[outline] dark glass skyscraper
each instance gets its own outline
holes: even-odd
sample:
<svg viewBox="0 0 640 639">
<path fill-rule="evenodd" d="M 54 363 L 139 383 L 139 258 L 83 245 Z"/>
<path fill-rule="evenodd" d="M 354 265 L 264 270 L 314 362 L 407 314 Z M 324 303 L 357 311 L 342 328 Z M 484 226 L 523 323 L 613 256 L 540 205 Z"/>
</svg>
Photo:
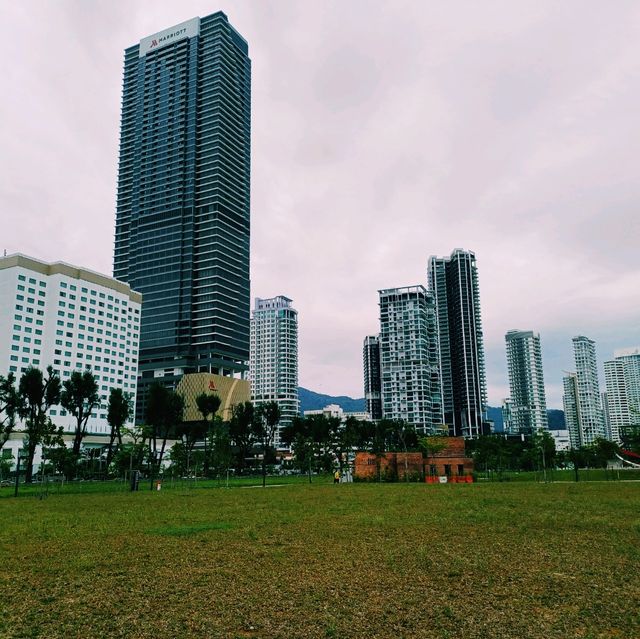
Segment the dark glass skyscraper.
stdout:
<svg viewBox="0 0 640 639">
<path fill-rule="evenodd" d="M 365 336 L 363 347 L 364 391 L 367 411 L 373 420 L 382 420 L 381 374 L 380 343 L 380 336 Z"/>
<path fill-rule="evenodd" d="M 455 249 L 449 258 L 430 257 L 428 274 L 429 288 L 435 300 L 439 349 L 439 364 L 441 380 L 444 421 L 449 427 L 450 434 L 476 437 L 488 428 L 485 417 L 486 407 L 486 380 L 477 268 L 474 252 Z"/>
<path fill-rule="evenodd" d="M 159 377 L 171 384 L 185 372 L 208 371 L 231 376 L 245 376 L 249 354 L 250 125 L 250 88 L 251 72 L 247 42 L 231 27 L 225 14 L 219 12 L 201 19 L 195 18 L 145 38 L 125 51 L 114 265 L 114 277 L 125 281 L 143 294 L 138 398 L 144 400 L 146 386 Z M 144 416 L 139 401 L 137 418 Z"/>
</svg>

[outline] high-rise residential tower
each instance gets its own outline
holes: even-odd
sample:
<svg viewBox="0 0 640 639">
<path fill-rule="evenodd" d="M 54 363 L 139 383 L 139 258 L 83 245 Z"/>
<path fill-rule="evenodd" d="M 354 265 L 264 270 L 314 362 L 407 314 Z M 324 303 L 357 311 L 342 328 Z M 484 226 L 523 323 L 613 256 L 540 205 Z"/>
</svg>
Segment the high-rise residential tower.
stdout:
<svg viewBox="0 0 640 639">
<path fill-rule="evenodd" d="M 279 429 L 291 423 L 292 418 L 299 414 L 298 383 L 298 313 L 291 305 L 292 300 L 282 295 L 268 299 L 256 298 L 251 321 L 250 376 L 252 400 L 257 404 L 272 401 L 278 402 L 281 414 Z M 279 437 L 276 437 L 276 445 L 279 445 Z"/>
<path fill-rule="evenodd" d="M 422 285 L 408 287 L 379 290 L 380 318 L 380 342 L 382 413 L 384 418 L 403 420 L 415 426 L 418 431 L 425 434 L 433 433 L 442 422 L 441 400 L 438 367 L 435 310 L 432 297 Z"/>
<path fill-rule="evenodd" d="M 435 300 L 439 349 L 439 364 L 442 388 L 444 423 L 448 425 L 451 434 L 477 438 L 486 428 L 486 378 L 477 266 L 474 252 L 455 249 L 450 257 L 430 257 L 428 275 L 429 289 Z"/>
<path fill-rule="evenodd" d="M 563 406 L 565 417 L 565 422 L 569 435 L 571 448 L 577 449 L 582 445 L 581 441 L 579 411 L 577 377 L 576 373 L 568 373 L 563 379 Z"/>
<path fill-rule="evenodd" d="M 584 336 L 577 336 L 572 339 L 576 368 L 576 373 L 564 378 L 565 403 L 565 418 L 570 434 L 572 446 L 577 447 L 591 444 L 598 438 L 605 438 L 606 435 L 599 386 L 595 346 L 595 342 Z"/>
<path fill-rule="evenodd" d="M 367 411 L 373 420 L 378 420 L 382 418 L 381 380 L 380 355 L 380 337 L 375 335 L 365 337 L 363 348 L 364 390 Z"/>
<path fill-rule="evenodd" d="M 510 330 L 505 336 L 511 399 L 511 427 L 516 433 L 531 434 L 548 429 L 548 423 L 540 341 L 540 336 L 532 331 Z"/>
<path fill-rule="evenodd" d="M 147 384 L 162 378 L 168 384 L 175 384 L 183 373 L 205 371 L 238 377 L 246 375 L 249 347 L 250 119 L 250 90 L 251 72 L 247 43 L 230 24 L 225 14 L 219 12 L 201 19 L 197 17 L 145 38 L 125 51 L 114 263 L 114 277 L 124 281 L 143 294 L 138 399 L 144 399 Z M 138 402 L 137 419 L 143 417 L 142 404 Z"/>
<path fill-rule="evenodd" d="M 611 440 L 619 443 L 625 428 L 640 422 L 640 348 L 633 348 L 614 351 L 614 360 L 604 361 L 604 367 L 607 403 L 606 410 L 606 419 L 608 434 Z"/>
</svg>

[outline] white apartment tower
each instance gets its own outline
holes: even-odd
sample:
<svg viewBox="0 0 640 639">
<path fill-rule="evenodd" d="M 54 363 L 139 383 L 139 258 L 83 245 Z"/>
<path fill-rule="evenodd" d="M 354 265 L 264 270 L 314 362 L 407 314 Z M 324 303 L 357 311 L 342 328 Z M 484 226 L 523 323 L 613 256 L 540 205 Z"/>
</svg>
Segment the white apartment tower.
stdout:
<svg viewBox="0 0 640 639">
<path fill-rule="evenodd" d="M 281 413 L 280 428 L 290 423 L 293 417 L 299 414 L 298 383 L 298 318 L 297 311 L 291 307 L 292 300 L 283 295 L 267 299 L 256 298 L 250 325 L 250 369 L 249 374 L 251 385 L 252 400 L 256 404 L 272 401 L 278 402 Z M 275 445 L 280 445 L 278 436 Z"/>
<path fill-rule="evenodd" d="M 407 287 L 379 290 L 380 318 L 380 355 L 382 406 L 383 418 L 403 420 L 415 426 L 419 433 L 430 434 L 442 423 L 442 406 L 440 390 L 435 310 L 433 296 L 421 285 Z"/>
<path fill-rule="evenodd" d="M 576 369 L 576 373 L 565 378 L 565 416 L 573 447 L 588 445 L 592 443 L 597 439 L 606 437 L 599 386 L 595 346 L 595 342 L 584 336 L 577 336 L 573 338 L 573 345 Z"/>
<path fill-rule="evenodd" d="M 87 421 L 87 433 L 99 435 L 111 432 L 107 420 L 107 403 L 111 388 L 120 388 L 129 393 L 135 401 L 138 359 L 141 295 L 124 283 L 107 276 L 61 262 L 48 263 L 18 253 L 0 258 L 0 374 L 14 373 L 17 379 L 30 366 L 44 370 L 51 365 L 63 382 L 75 371 L 92 370 L 99 385 L 101 404 Z M 69 432 L 75 430 L 75 419 L 58 405 L 49 410 L 52 421 Z"/>
<path fill-rule="evenodd" d="M 607 403 L 607 426 L 610 438 L 614 441 L 620 443 L 624 428 L 640 422 L 640 348 L 618 350 L 614 351 L 614 360 L 604 361 L 605 380 Z"/>
<path fill-rule="evenodd" d="M 539 334 L 529 331 L 510 330 L 505 337 L 510 388 L 511 412 L 511 427 L 515 433 L 531 434 L 548 429 L 548 422 L 540 340 Z"/>
</svg>

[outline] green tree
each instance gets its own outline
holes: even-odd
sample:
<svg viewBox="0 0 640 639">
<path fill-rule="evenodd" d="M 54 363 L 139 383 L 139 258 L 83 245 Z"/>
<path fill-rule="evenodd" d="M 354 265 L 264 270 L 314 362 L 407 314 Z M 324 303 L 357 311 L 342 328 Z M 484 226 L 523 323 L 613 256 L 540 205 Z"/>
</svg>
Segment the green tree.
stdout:
<svg viewBox="0 0 640 639">
<path fill-rule="evenodd" d="M 369 452 L 376 456 L 376 468 L 378 477 L 378 481 L 382 481 L 381 470 L 381 461 L 385 454 L 389 449 L 389 445 L 395 426 L 394 421 L 389 419 L 381 419 L 373 424 L 372 436 L 369 440 Z"/>
<path fill-rule="evenodd" d="M 199 411 L 203 418 L 202 431 L 202 437 L 204 440 L 204 473 L 207 477 L 209 469 L 209 459 L 208 442 L 210 435 L 212 421 L 220 407 L 221 403 L 221 398 L 216 394 L 206 393 L 202 393 L 196 397 L 196 404 Z"/>
<path fill-rule="evenodd" d="M 178 425 L 182 423 L 185 403 L 181 395 L 161 384 L 157 383 L 150 386 L 147 401 L 147 420 L 150 432 L 151 481 L 161 467 L 168 437 L 176 433 Z"/>
<path fill-rule="evenodd" d="M 285 426 L 281 429 L 280 438 L 283 443 L 292 449 L 294 456 L 295 464 L 302 471 L 308 473 L 309 483 L 312 483 L 312 472 L 315 461 L 316 453 L 316 442 L 314 438 L 314 425 L 313 420 L 299 416 L 295 416 L 290 423 Z"/>
<path fill-rule="evenodd" d="M 79 457 L 81 444 L 86 434 L 87 423 L 92 413 L 100 404 L 100 397 L 98 391 L 98 385 L 94 375 L 89 369 L 83 372 L 73 371 L 69 379 L 64 381 L 60 398 L 60 403 L 76 420 L 76 425 L 73 442 L 72 451 L 74 456 Z"/>
<path fill-rule="evenodd" d="M 441 436 L 426 436 L 428 437 L 423 437 L 418 440 L 418 446 L 426 459 L 429 466 L 431 466 L 430 462 L 436 455 L 446 449 L 448 445 L 447 437 Z"/>
<path fill-rule="evenodd" d="M 232 409 L 232 415 L 229 425 L 229 433 L 230 439 L 235 451 L 236 465 L 237 469 L 241 474 L 246 469 L 248 457 L 251 455 L 254 444 L 254 435 L 253 424 L 255 419 L 254 412 L 254 405 L 249 401 L 234 405 Z"/>
<path fill-rule="evenodd" d="M 620 448 L 618 444 L 614 442 L 601 438 L 597 438 L 590 447 L 593 455 L 593 465 L 606 469 L 608 465 L 609 461 L 613 460 L 619 452 Z"/>
<path fill-rule="evenodd" d="M 77 460 L 74 458 L 72 450 L 68 448 L 63 441 L 59 441 L 57 445 L 45 449 L 46 455 L 43 454 L 43 458 L 46 456 L 54 473 L 58 474 L 62 474 L 67 477 L 73 474 L 77 468 Z"/>
<path fill-rule="evenodd" d="M 15 426 L 15 418 L 18 407 L 18 394 L 15 387 L 15 376 L 11 371 L 6 378 L 0 374 L 0 450 L 3 448 Z"/>
<path fill-rule="evenodd" d="M 228 474 L 232 459 L 232 454 L 231 439 L 229 429 L 229 423 L 223 421 L 220 417 L 216 415 L 213 420 L 213 427 L 210 434 L 210 466 L 219 478 L 223 473 Z"/>
<path fill-rule="evenodd" d="M 106 463 L 107 473 L 113 459 L 114 445 L 117 439 L 118 449 L 122 448 L 123 443 L 122 438 L 124 425 L 128 422 L 132 415 L 133 410 L 131 394 L 123 391 L 121 388 L 111 388 L 109 396 L 108 403 L 107 420 L 110 427 L 110 436 L 107 451 Z"/>
<path fill-rule="evenodd" d="M 262 485 L 266 487 L 266 477 L 267 457 L 273 446 L 273 444 L 281 416 L 280 408 L 277 402 L 273 401 L 269 401 L 258 405 L 252 427 L 256 438 L 260 443 L 262 450 L 262 476 L 263 480 Z"/>
<path fill-rule="evenodd" d="M 46 378 L 40 369 L 30 366 L 21 376 L 18 388 L 18 414 L 25 424 L 27 439 L 27 463 L 25 481 L 31 484 L 33 477 L 33 460 L 37 446 L 53 434 L 56 430 L 47 414 L 51 407 L 58 404 L 60 399 L 60 379 L 49 365 Z"/>
<path fill-rule="evenodd" d="M 345 420 L 344 424 L 340 423 L 336 426 L 334 422 L 330 422 L 330 427 L 333 449 L 339 465 L 340 472 L 342 473 L 345 463 L 349 466 L 349 455 L 358 444 L 360 440 L 361 429 L 359 420 L 352 416 L 350 416 Z"/>
<path fill-rule="evenodd" d="M 393 446 L 401 448 L 404 453 L 404 462 L 405 470 L 404 477 L 405 481 L 409 482 L 408 459 L 408 453 L 409 449 L 415 450 L 418 446 L 418 437 L 414 426 L 400 419 L 392 421 L 392 425 L 390 431 L 390 438 Z"/>
</svg>

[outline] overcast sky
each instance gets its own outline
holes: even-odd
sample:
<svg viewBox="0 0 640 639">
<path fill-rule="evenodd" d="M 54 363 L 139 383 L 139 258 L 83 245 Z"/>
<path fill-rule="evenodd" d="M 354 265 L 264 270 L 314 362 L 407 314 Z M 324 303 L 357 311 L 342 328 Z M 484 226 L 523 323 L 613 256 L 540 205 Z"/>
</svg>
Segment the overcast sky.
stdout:
<svg viewBox="0 0 640 639">
<path fill-rule="evenodd" d="M 62 260 L 111 274 L 123 51 L 141 38 L 192 17 L 223 10 L 249 43 L 252 69 L 252 297 L 284 294 L 293 299 L 300 321 L 300 384 L 319 392 L 362 396 L 362 337 L 379 331 L 377 289 L 425 283 L 428 256 L 449 254 L 456 246 L 477 252 L 490 403 L 496 406 L 508 392 L 503 334 L 512 327 L 540 331 L 549 407 L 561 407 L 561 369 L 572 369 L 571 336 L 582 333 L 596 340 L 599 361 L 611 357 L 614 348 L 639 344 L 639 220 L 640 6 L 637 2 L 540 1 L 267 1 L 233 2 L 0 0 L 0 58 L 4 61 L 0 118 L 0 248 L 48 260 Z"/>
</svg>

